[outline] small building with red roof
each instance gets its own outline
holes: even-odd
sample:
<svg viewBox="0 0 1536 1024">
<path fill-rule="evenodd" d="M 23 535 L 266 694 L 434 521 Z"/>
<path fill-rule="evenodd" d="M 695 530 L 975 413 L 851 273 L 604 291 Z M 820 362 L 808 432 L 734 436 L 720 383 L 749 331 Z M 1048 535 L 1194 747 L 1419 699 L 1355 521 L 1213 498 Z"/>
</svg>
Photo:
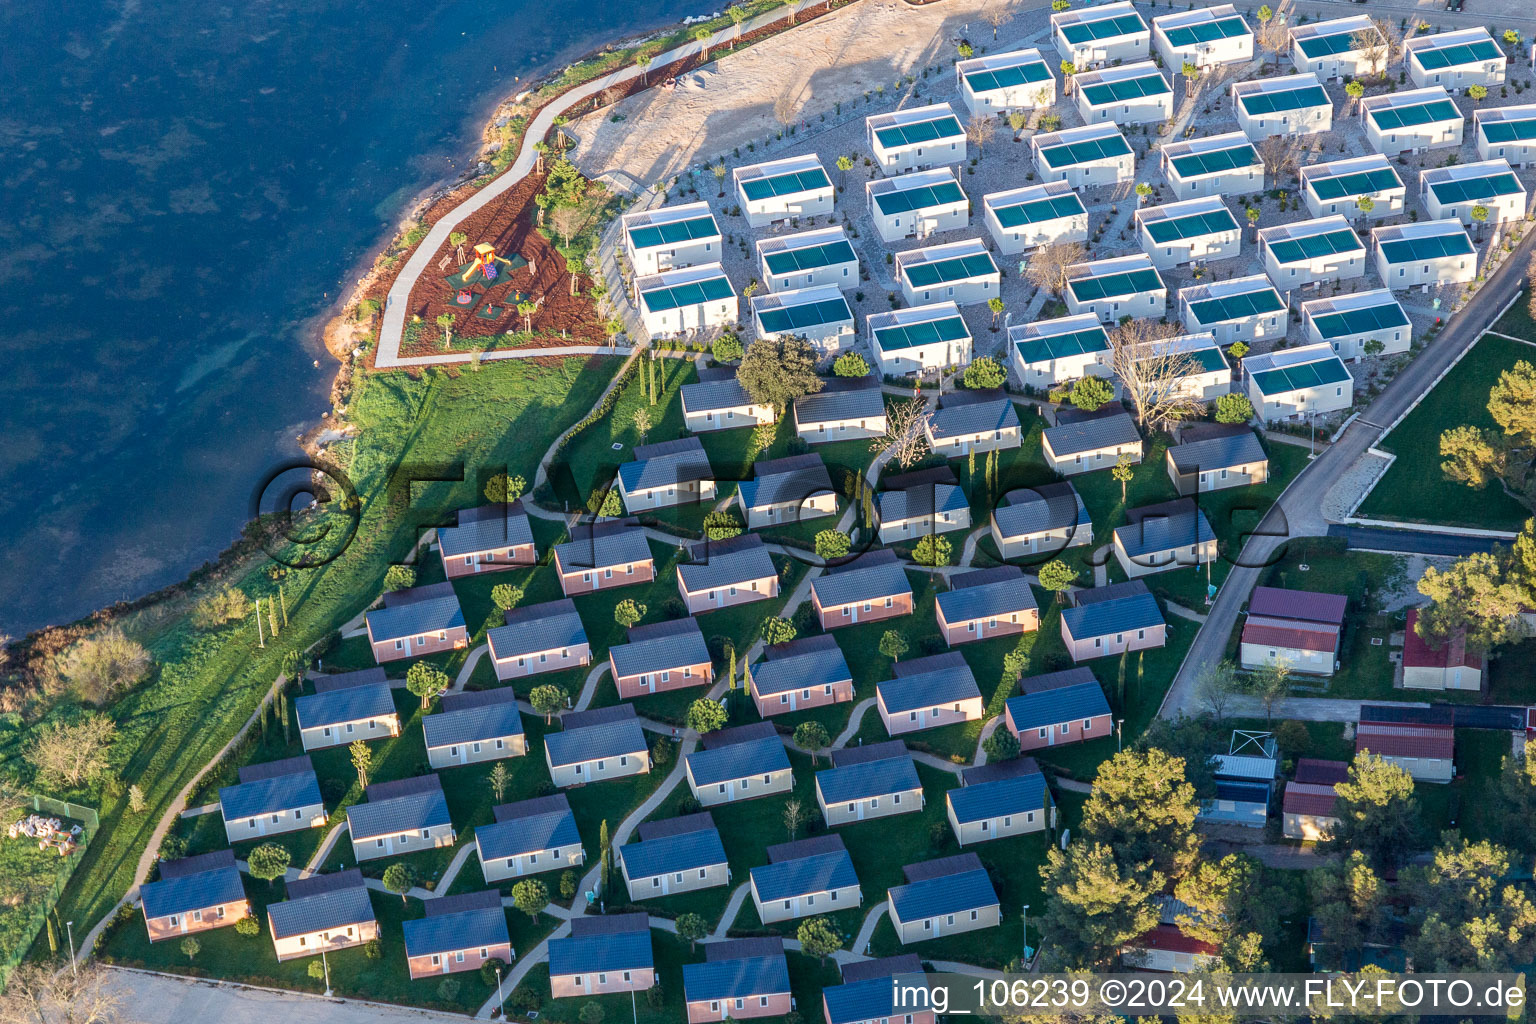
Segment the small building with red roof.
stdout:
<svg viewBox="0 0 1536 1024">
<path fill-rule="evenodd" d="M 1340 821 L 1334 810 L 1337 799 L 1336 785 L 1347 779 L 1349 766 L 1346 762 L 1304 758 L 1296 762 L 1294 779 L 1286 784 L 1282 807 L 1283 833 L 1287 838 L 1317 841 L 1325 838 Z"/>
<path fill-rule="evenodd" d="M 1256 587 L 1250 599 L 1247 618 L 1241 635 L 1240 662 L 1245 669 L 1257 669 L 1282 661 L 1295 673 L 1330 677 L 1335 671 L 1347 604 L 1345 596 L 1268 587 Z"/>
<path fill-rule="evenodd" d="M 1411 724 L 1361 721 L 1356 731 L 1356 754 L 1367 751 L 1399 765 L 1417 781 L 1444 783 L 1450 782 L 1454 775 L 1454 728 L 1449 724 L 1415 723 Z"/>
<path fill-rule="evenodd" d="M 1164 923 L 1156 926 L 1122 947 L 1121 952 L 1124 963 L 1139 970 L 1172 973 L 1184 973 L 1207 970 L 1218 965 L 1220 960 L 1218 947 L 1211 943 L 1192 937 L 1173 924 Z"/>
<path fill-rule="evenodd" d="M 1464 631 L 1460 631 L 1436 649 L 1417 633 L 1418 609 L 1410 609 L 1407 613 L 1402 665 L 1404 689 L 1481 691 L 1483 682 L 1483 658 L 1468 647 Z"/>
</svg>

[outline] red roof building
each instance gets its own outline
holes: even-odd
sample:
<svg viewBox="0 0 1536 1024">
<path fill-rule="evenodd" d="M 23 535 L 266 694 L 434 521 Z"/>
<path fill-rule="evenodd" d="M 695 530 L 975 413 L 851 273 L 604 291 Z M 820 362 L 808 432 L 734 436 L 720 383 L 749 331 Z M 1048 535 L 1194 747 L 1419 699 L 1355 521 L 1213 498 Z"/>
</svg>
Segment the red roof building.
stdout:
<svg viewBox="0 0 1536 1024">
<path fill-rule="evenodd" d="M 1465 632 L 1459 632 L 1437 648 L 1431 646 L 1417 633 L 1418 609 L 1410 609 L 1407 614 L 1403 654 L 1403 686 L 1408 689 L 1461 690 L 1479 691 L 1482 687 L 1483 661 L 1481 656 L 1467 647 Z"/>
<path fill-rule="evenodd" d="M 1191 937 L 1172 924 L 1160 924 L 1122 947 L 1122 956 L 1127 965 L 1149 971 L 1183 973 L 1211 966 L 1218 956 L 1218 947 L 1210 943 Z"/>
<path fill-rule="evenodd" d="M 1449 782 L 1453 776 L 1454 730 L 1450 725 L 1410 725 L 1363 722 L 1357 726 L 1356 753 L 1366 751 L 1398 764 L 1418 781 L 1435 782 Z"/>
</svg>

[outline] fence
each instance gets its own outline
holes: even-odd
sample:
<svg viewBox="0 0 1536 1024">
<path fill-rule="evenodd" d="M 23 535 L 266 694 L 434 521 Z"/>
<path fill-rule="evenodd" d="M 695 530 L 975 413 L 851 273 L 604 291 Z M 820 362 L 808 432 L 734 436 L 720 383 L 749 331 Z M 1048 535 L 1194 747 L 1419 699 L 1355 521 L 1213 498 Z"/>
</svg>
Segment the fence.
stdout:
<svg viewBox="0 0 1536 1024">
<path fill-rule="evenodd" d="M 33 795 L 21 809 L 24 814 L 28 811 L 79 822 L 84 830 L 70 855 L 56 858 L 58 864 L 50 874 L 45 871 L 30 874 L 12 869 L 8 862 L 0 874 L 0 897 L 18 900 L 14 905 L 0 907 L 0 991 L 4 988 L 12 970 L 23 961 L 46 924 L 65 886 L 83 858 L 99 826 L 99 816 L 95 809 L 66 801 Z M 0 842 L 9 845 L 31 841 L 26 837 L 12 839 L 0 837 Z M 56 932 L 56 938 L 61 944 L 67 941 L 64 934 Z"/>
</svg>

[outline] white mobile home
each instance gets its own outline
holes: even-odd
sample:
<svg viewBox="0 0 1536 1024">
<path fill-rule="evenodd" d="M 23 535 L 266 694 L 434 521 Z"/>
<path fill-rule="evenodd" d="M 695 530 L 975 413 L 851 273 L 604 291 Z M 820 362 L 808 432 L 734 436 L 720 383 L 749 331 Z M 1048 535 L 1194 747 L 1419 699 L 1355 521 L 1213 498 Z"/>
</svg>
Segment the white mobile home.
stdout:
<svg viewBox="0 0 1536 1024">
<path fill-rule="evenodd" d="M 901 376 L 966 364 L 971 361 L 972 339 L 957 306 L 951 301 L 873 314 L 867 317 L 870 344 L 879 373 L 890 376 Z"/>
<path fill-rule="evenodd" d="M 1048 64 L 1036 48 L 1028 48 L 964 60 L 956 65 L 957 87 L 968 111 L 974 115 L 987 115 L 1013 110 L 1029 110 L 1048 107 L 1055 103 L 1057 94 L 1056 82 Z"/>
<path fill-rule="evenodd" d="M 1443 87 L 1433 87 L 1364 98 L 1361 103 L 1367 139 L 1376 151 L 1385 156 L 1425 152 L 1431 149 L 1459 148 L 1463 140 L 1464 123 L 1462 115 Z"/>
<path fill-rule="evenodd" d="M 1306 206 L 1314 218 L 1338 214 L 1351 221 L 1379 219 L 1403 215 L 1406 203 L 1406 187 L 1386 156 L 1375 154 L 1369 156 L 1301 166 L 1299 174 Z M 1369 197 L 1372 209 L 1368 212 L 1361 209 L 1359 199 Z"/>
<path fill-rule="evenodd" d="M 1160 389 L 1169 394 L 1185 394 L 1202 401 L 1212 401 L 1231 391 L 1232 372 L 1212 333 L 1198 333 L 1182 335 L 1149 343 L 1137 350 L 1136 363 L 1154 359 L 1174 370 L 1175 358 L 1183 365 L 1176 367 L 1182 371 L 1176 383 L 1160 385 Z"/>
<path fill-rule="evenodd" d="M 1081 199 L 1071 186 L 1061 181 L 1053 181 L 983 196 L 983 219 L 1000 253 L 1010 255 L 1057 242 L 1086 242 L 1088 238 L 1088 213 Z"/>
<path fill-rule="evenodd" d="M 1420 89 L 1435 84 L 1450 89 L 1467 88 L 1474 85 L 1493 87 L 1505 83 L 1507 58 L 1483 26 L 1443 33 L 1416 36 L 1403 41 L 1404 59 L 1411 82 Z"/>
<path fill-rule="evenodd" d="M 1387 51 L 1385 41 L 1369 16 L 1356 15 L 1309 24 L 1294 25 L 1291 29 L 1291 59 L 1298 72 L 1312 74 L 1325 81 L 1382 73 Z M 1375 47 L 1379 47 L 1377 61 L 1374 67 L 1360 44 L 1367 38 L 1363 32 L 1376 40 Z"/>
<path fill-rule="evenodd" d="M 1259 231 L 1259 249 L 1265 270 L 1277 287 L 1285 290 L 1309 284 L 1357 278 L 1364 275 L 1367 261 L 1365 248 L 1345 218 L 1335 215 L 1328 217 L 1265 228 Z"/>
<path fill-rule="evenodd" d="M 685 423 L 689 430 L 696 432 L 754 426 L 775 421 L 776 412 L 773 406 L 754 403 L 729 369 L 703 370 L 699 383 L 683 385 L 680 391 Z"/>
<path fill-rule="evenodd" d="M 773 292 L 829 285 L 841 288 L 852 288 L 858 285 L 860 275 L 858 258 L 843 227 L 835 226 L 791 235 L 758 240 L 757 245 L 758 262 L 766 289 Z"/>
<path fill-rule="evenodd" d="M 1324 414 L 1348 409 L 1352 403 L 1352 377 L 1342 361 L 1329 346 L 1320 344 L 1280 350 L 1257 356 L 1249 356 L 1245 361 L 1249 397 L 1258 416 L 1267 422 L 1312 414 Z"/>
<path fill-rule="evenodd" d="M 1035 135 L 1030 140 L 1033 161 L 1041 179 L 1046 182 L 1063 182 L 1075 189 L 1093 186 L 1122 184 L 1132 181 L 1135 168 L 1134 151 L 1114 124 L 1100 124 Z"/>
<path fill-rule="evenodd" d="M 733 171 L 733 182 L 736 195 L 749 224 L 756 229 L 777 222 L 797 218 L 833 214 L 835 189 L 816 154 L 804 155 L 739 167 Z"/>
<path fill-rule="evenodd" d="M 1054 13 L 1050 20 L 1053 41 L 1061 58 L 1083 68 L 1112 61 L 1126 61 L 1144 59 L 1148 56 L 1151 36 L 1148 27 L 1130 2 L 1119 2 Z"/>
<path fill-rule="evenodd" d="M 1156 267 L 1165 269 L 1188 263 L 1203 263 L 1236 257 L 1241 252 L 1241 229 L 1237 220 L 1221 198 L 1212 196 L 1135 209 L 1134 220 L 1140 245 Z"/>
<path fill-rule="evenodd" d="M 1211 333 L 1219 344 L 1224 346 L 1240 341 L 1250 345 L 1259 340 L 1284 337 L 1287 332 L 1287 311 L 1285 303 L 1267 277 L 1261 274 L 1206 284 L 1197 284 L 1180 289 L 1178 296 L 1179 318 L 1190 331 Z"/>
<path fill-rule="evenodd" d="M 1413 330 L 1406 313 L 1388 289 L 1383 288 L 1309 301 L 1301 305 L 1303 333 L 1311 344 L 1327 344 L 1344 360 L 1357 360 L 1367 354 L 1365 346 L 1374 341 L 1382 343 L 1381 354 L 1389 355 L 1408 351 Z"/>
<path fill-rule="evenodd" d="M 947 102 L 866 117 L 866 135 L 876 163 L 885 174 L 893 174 L 965 162 L 967 155 L 965 128 Z"/>
<path fill-rule="evenodd" d="M 1232 82 L 1231 93 L 1239 125 L 1248 138 L 1256 142 L 1271 136 L 1291 136 L 1328 132 L 1332 125 L 1332 102 L 1315 75 L 1299 74 L 1290 76 Z"/>
<path fill-rule="evenodd" d="M 1435 220 L 1454 219 L 1469 227 L 1475 223 L 1472 212 L 1475 207 L 1482 206 L 1486 209 L 1485 222 L 1497 224 L 1521 220 L 1526 216 L 1528 205 L 1527 192 L 1507 161 L 1499 159 L 1423 170 L 1420 174 L 1420 193 L 1426 205 L 1430 218 Z"/>
<path fill-rule="evenodd" d="M 1476 276 L 1478 265 L 1476 249 L 1466 231 L 1457 220 L 1435 220 L 1377 228 L 1371 233 L 1377 271 L 1387 287 L 1394 290 L 1422 286 L 1426 289 L 1442 285 L 1470 283 Z"/>
<path fill-rule="evenodd" d="M 1474 110 L 1474 118 L 1477 150 L 1480 160 L 1503 158 L 1514 167 L 1520 168 L 1536 163 L 1536 104 L 1521 105 Z"/>
<path fill-rule="evenodd" d="M 1188 62 L 1201 69 L 1251 61 L 1254 53 L 1254 34 L 1246 22 L 1230 3 L 1155 17 L 1152 29 L 1152 44 L 1168 68 L 1178 69 Z"/>
<path fill-rule="evenodd" d="M 959 241 L 895 254 L 895 273 L 908 304 L 919 305 L 948 300 L 960 305 L 986 302 L 999 294 L 1001 278 L 999 269 L 980 238 Z"/>
<path fill-rule="evenodd" d="M 1135 318 L 1162 317 L 1167 313 L 1167 289 L 1148 256 L 1134 255 L 1076 264 L 1067 268 L 1065 294 L 1068 309 L 1073 314 L 1092 313 L 1105 323 L 1117 322 L 1123 315 Z"/>
<path fill-rule="evenodd" d="M 1240 131 L 1165 144 L 1160 150 L 1161 172 L 1177 197 L 1182 198 L 1248 194 L 1263 191 L 1265 178 L 1265 168 L 1262 160 L 1245 134 Z"/>
<path fill-rule="evenodd" d="M 669 270 L 720 261 L 722 248 L 722 236 L 706 201 L 624 215 L 621 220 L 626 250 L 636 276 L 649 276 Z"/>
<path fill-rule="evenodd" d="M 754 295 L 750 302 L 757 338 L 768 339 L 794 335 L 806 338 L 823 359 L 835 357 L 853 345 L 855 330 L 854 316 L 842 292 L 832 285 Z"/>
<path fill-rule="evenodd" d="M 1096 313 L 1077 315 L 1016 325 L 1009 328 L 1011 359 L 1016 376 L 1021 384 L 1039 389 L 1091 375 L 1106 378 L 1113 377 L 1112 354 L 1107 334 Z"/>
<path fill-rule="evenodd" d="M 883 241 L 890 243 L 906 238 L 925 238 L 934 233 L 966 227 L 969 221 L 969 202 L 959 183 L 947 168 L 908 174 L 894 178 L 876 179 L 866 183 L 866 196 L 878 231 Z"/>
<path fill-rule="evenodd" d="M 642 320 L 651 338 L 677 335 L 693 331 L 716 329 L 735 323 L 739 318 L 739 301 L 720 263 L 713 263 L 637 278 L 635 283 Z"/>
<path fill-rule="evenodd" d="M 1173 90 L 1155 63 L 1143 61 L 1138 63 L 1079 73 L 1074 76 L 1074 92 L 1076 107 L 1087 124 L 1111 123 L 1121 126 L 1159 123 L 1172 118 Z"/>
</svg>

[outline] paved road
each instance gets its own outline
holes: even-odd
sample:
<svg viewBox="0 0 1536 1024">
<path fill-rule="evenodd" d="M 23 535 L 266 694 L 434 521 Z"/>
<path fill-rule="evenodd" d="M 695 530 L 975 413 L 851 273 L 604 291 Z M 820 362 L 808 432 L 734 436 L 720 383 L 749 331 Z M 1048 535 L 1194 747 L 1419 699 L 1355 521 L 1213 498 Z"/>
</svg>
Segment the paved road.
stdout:
<svg viewBox="0 0 1536 1024">
<path fill-rule="evenodd" d="M 397 1006 L 326 998 L 316 995 L 271 991 L 113 970 L 110 985 L 124 1000 L 125 1018 L 139 1024 L 187 1024 L 191 1022 L 217 1022 L 221 1024 L 270 1024 L 278 1020 L 286 1024 L 418 1024 L 465 1019 L 461 1015 Z"/>
<path fill-rule="evenodd" d="M 1195 683 L 1203 668 L 1224 658 L 1229 639 L 1263 567 L 1282 557 L 1287 538 L 1294 536 L 1326 536 L 1330 528 L 1320 512 L 1329 489 L 1436 380 L 1440 373 L 1475 342 L 1522 287 L 1536 232 L 1530 232 L 1465 308 L 1448 321 L 1446 328 L 1399 374 L 1329 448 L 1300 472 L 1275 504 L 1246 544 L 1211 607 L 1159 710 L 1160 717 L 1171 718 L 1200 711 L 1194 696 Z"/>
<path fill-rule="evenodd" d="M 1499 541 L 1494 538 L 1475 537 L 1417 531 L 1338 525 L 1329 525 L 1327 536 L 1344 538 L 1349 549 L 1459 557 L 1474 553 L 1490 551 Z"/>
</svg>

